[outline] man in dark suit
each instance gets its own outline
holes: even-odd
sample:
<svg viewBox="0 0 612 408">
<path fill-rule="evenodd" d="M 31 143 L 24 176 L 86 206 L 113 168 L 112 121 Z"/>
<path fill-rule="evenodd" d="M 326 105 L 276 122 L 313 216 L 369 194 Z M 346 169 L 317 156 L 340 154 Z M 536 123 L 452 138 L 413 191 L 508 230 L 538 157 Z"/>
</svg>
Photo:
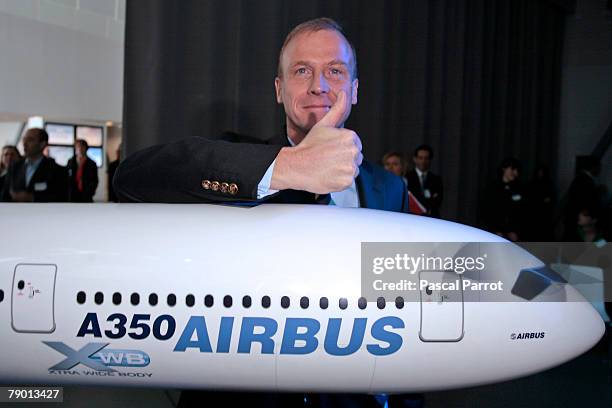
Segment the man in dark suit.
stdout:
<svg viewBox="0 0 612 408">
<path fill-rule="evenodd" d="M 417 147 L 414 153 L 413 160 L 415 168 L 407 173 L 408 189 L 415 197 L 427 210 L 427 215 L 438 218 L 440 217 L 440 208 L 443 196 L 443 187 L 441 177 L 435 174 L 430 171 L 431 161 L 434 155 L 433 150 L 429 145 L 424 144 Z"/>
<path fill-rule="evenodd" d="M 85 140 L 79 139 L 75 143 L 75 155 L 69 160 L 67 165 L 70 178 L 70 188 L 69 190 L 71 202 L 93 202 L 93 197 L 96 191 L 98 184 L 98 169 L 96 163 L 87 156 L 88 145 Z"/>
<path fill-rule="evenodd" d="M 66 201 L 68 189 L 66 168 L 56 164 L 54 160 L 43 155 L 43 151 L 48 142 L 48 134 L 44 129 L 32 128 L 27 131 L 23 138 L 23 143 L 25 155 L 25 159 L 15 163 L 9 168 L 2 193 L 2 201 L 23 202 L 57 202 Z"/>
<path fill-rule="evenodd" d="M 286 116 L 286 133 L 271 142 L 266 143 L 235 134 L 226 134 L 223 141 L 212 141 L 198 136 L 136 152 L 121 163 L 115 174 L 114 187 L 120 201 L 153 202 L 207 202 L 232 201 L 280 203 L 324 203 L 347 207 L 359 207 L 408 212 L 407 190 L 400 178 L 362 159 L 360 138 L 354 132 L 343 127 L 357 98 L 358 83 L 355 52 L 337 23 L 328 19 L 315 19 L 299 25 L 290 32 L 281 49 L 275 86 L 277 102 L 283 105 Z M 307 397 L 308 406 L 325 407 L 377 407 L 377 403 L 373 396 L 333 395 L 326 394 Z M 304 396 L 299 394 L 244 394 L 244 403 L 250 406 L 269 406 L 296 407 L 304 405 Z M 205 397 L 207 401 L 237 402 L 235 397 L 224 394 L 203 396 L 184 391 L 179 406 L 197 406 Z"/>
<path fill-rule="evenodd" d="M 327 200 L 336 205 L 348 207 L 361 207 L 407 212 L 408 198 L 401 179 L 368 162 L 362 162 L 361 143 L 356 133 L 343 127 L 357 98 L 358 83 L 355 51 L 335 22 L 328 19 L 315 19 L 297 26 L 287 37 L 281 49 L 275 86 L 277 102 L 283 105 L 286 115 L 286 134 L 267 144 L 235 134 L 226 135 L 230 142 L 194 137 L 163 145 L 154 146 L 135 153 L 121 163 L 114 178 L 115 191 L 121 201 L 144 202 L 210 202 L 229 201 L 314 203 Z"/>
</svg>

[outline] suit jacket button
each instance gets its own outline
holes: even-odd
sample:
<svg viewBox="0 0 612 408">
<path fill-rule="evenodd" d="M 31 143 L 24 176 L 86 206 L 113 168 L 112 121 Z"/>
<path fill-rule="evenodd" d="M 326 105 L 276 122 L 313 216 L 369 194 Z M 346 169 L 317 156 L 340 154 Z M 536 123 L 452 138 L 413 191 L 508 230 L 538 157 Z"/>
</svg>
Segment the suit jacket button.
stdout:
<svg viewBox="0 0 612 408">
<path fill-rule="evenodd" d="M 210 189 L 211 188 L 211 184 L 210 180 L 203 180 L 202 183 L 202 188 L 206 190 Z"/>
<path fill-rule="evenodd" d="M 220 183 L 218 181 L 214 181 L 211 183 L 211 187 L 213 191 L 218 191 L 220 187 Z"/>
<path fill-rule="evenodd" d="M 238 191 L 238 186 L 234 183 L 233 183 L 229 185 L 229 193 L 232 195 L 236 195 Z"/>
<path fill-rule="evenodd" d="M 228 183 L 224 182 L 222 183 L 221 184 L 221 192 L 224 193 L 228 193 L 229 185 Z"/>
</svg>

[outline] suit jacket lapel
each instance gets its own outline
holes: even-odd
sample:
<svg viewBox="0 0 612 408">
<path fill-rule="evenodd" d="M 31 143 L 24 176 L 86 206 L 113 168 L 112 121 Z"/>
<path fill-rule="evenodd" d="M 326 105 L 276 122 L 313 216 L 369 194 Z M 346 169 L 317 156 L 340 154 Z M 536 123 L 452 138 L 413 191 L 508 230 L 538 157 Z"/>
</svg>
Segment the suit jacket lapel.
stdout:
<svg viewBox="0 0 612 408">
<path fill-rule="evenodd" d="M 28 186 L 26 186 L 26 169 L 25 160 L 22 160 L 15 168 L 15 172 L 14 181 L 15 185 L 14 187 L 17 191 L 26 190 Z"/>
<path fill-rule="evenodd" d="M 360 172 L 356 180 L 356 184 L 359 196 L 360 203 L 360 207 L 364 208 L 383 209 L 385 208 L 385 202 L 384 191 L 379 187 L 383 185 L 383 181 L 376 180 L 375 174 L 372 170 L 371 166 L 368 162 L 364 161 L 360 167 Z"/>
</svg>

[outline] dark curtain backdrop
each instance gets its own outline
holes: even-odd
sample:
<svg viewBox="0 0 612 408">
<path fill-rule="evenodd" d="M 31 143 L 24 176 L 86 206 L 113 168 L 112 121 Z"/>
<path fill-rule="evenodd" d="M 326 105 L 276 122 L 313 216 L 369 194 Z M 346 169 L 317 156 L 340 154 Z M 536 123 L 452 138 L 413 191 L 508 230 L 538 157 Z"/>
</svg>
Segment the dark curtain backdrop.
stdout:
<svg viewBox="0 0 612 408">
<path fill-rule="evenodd" d="M 564 1 L 513 0 L 509 1 L 473 0 L 422 1 L 414 0 L 379 1 L 349 0 L 285 1 L 129 0 L 127 4 L 124 117 L 124 147 L 127 154 L 148 146 L 194 135 L 215 138 L 222 130 L 232 130 L 266 139 L 282 131 L 284 115 L 275 101 L 273 84 L 280 46 L 289 30 L 298 23 L 319 16 L 329 16 L 341 23 L 357 50 L 359 69 L 359 101 L 346 125 L 362 137 L 365 157 L 377 163 L 388 150 L 397 150 L 409 156 L 419 143 L 430 143 L 436 151 L 432 169 L 443 177 L 445 189 L 442 217 L 474 225 L 478 219 L 478 201 L 485 185 L 504 156 L 515 155 L 526 164 L 524 178 L 538 162 L 548 164 L 555 175 L 557 150 L 560 80 L 565 12 Z"/>
</svg>

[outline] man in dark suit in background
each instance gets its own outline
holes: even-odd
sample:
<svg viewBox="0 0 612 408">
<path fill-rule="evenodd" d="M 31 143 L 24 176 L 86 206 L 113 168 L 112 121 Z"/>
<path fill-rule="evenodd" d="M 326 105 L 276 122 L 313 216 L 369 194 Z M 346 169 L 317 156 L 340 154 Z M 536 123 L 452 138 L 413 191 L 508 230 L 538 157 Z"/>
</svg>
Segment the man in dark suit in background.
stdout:
<svg viewBox="0 0 612 408">
<path fill-rule="evenodd" d="M 66 169 L 56 164 L 54 160 L 43 155 L 43 151 L 48 142 L 48 134 L 44 129 L 32 128 L 27 131 L 23 138 L 25 159 L 15 163 L 9 168 L 2 193 L 2 201 L 15 202 L 57 202 L 66 201 L 68 190 Z"/>
<path fill-rule="evenodd" d="M 433 150 L 429 145 L 424 144 L 417 147 L 414 152 L 413 161 L 415 165 L 414 169 L 408 172 L 407 176 L 408 184 L 408 188 L 420 203 L 424 205 L 427 211 L 427 215 L 438 218 L 440 217 L 440 208 L 443 196 L 443 187 L 441 177 L 435 174 L 430 171 L 431 161 L 434 155 Z"/>
<path fill-rule="evenodd" d="M 75 155 L 68 162 L 68 168 L 70 179 L 70 202 L 92 202 L 98 185 L 98 169 L 96 163 L 87 156 L 88 145 L 85 140 L 79 139 L 75 141 Z"/>
</svg>

